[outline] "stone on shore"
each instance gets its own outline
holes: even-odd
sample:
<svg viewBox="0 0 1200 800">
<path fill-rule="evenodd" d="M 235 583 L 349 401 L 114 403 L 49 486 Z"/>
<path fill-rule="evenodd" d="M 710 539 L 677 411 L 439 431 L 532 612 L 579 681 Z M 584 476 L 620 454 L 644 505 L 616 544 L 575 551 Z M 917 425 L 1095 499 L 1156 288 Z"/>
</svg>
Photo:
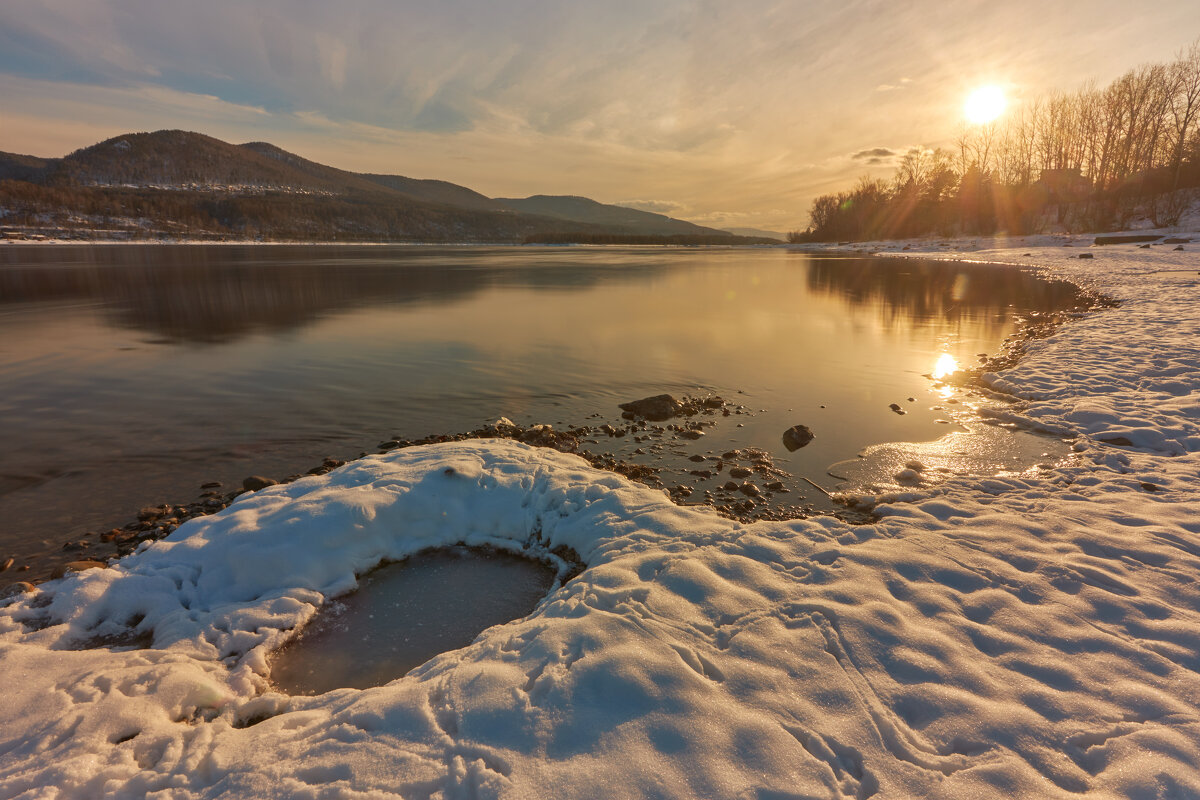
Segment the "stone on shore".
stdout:
<svg viewBox="0 0 1200 800">
<path fill-rule="evenodd" d="M 681 403 L 669 394 L 662 394 L 618 405 L 621 409 L 634 415 L 652 421 L 664 421 L 675 416 L 682 407 Z"/>
<path fill-rule="evenodd" d="M 242 483 L 244 491 L 256 491 L 277 484 L 277 481 L 261 476 L 256 475 L 245 478 Z"/>
<path fill-rule="evenodd" d="M 790 453 L 805 446 L 813 440 L 814 435 L 810 429 L 804 425 L 795 425 L 784 432 L 782 438 L 784 444 Z"/>
<path fill-rule="evenodd" d="M 54 569 L 51 575 L 53 579 L 61 578 L 69 573 L 76 572 L 81 572 L 89 569 L 102 568 L 106 568 L 107 564 L 105 562 L 93 560 L 77 560 L 60 565 Z"/>
</svg>

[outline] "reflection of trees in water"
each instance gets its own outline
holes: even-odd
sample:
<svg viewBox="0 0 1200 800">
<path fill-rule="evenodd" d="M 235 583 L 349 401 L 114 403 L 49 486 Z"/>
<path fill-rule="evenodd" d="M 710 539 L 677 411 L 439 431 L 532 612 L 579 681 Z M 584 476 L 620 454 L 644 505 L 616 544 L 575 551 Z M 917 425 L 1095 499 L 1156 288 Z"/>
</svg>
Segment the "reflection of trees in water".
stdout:
<svg viewBox="0 0 1200 800">
<path fill-rule="evenodd" d="M 1063 281 L 1042 279 L 1026 271 L 1012 267 L 907 259 L 814 258 L 806 261 L 809 290 L 840 296 L 853 306 L 878 308 L 884 323 L 892 325 L 923 320 L 953 322 L 968 316 L 975 317 L 986 314 L 1007 319 L 1015 312 L 1062 310 L 1079 306 L 1083 299 L 1076 286 Z"/>
<path fill-rule="evenodd" d="M 536 262 L 513 253 L 428 248 L 363 250 L 340 247 L 200 247 L 110 246 L 25 250 L 18 266 L 0 266 L 0 304 L 76 299 L 92 299 L 106 306 L 115 325 L 143 330 L 174 340 L 205 342 L 227 341 L 260 330 L 285 330 L 300 327 L 327 313 L 363 306 L 452 302 L 493 286 L 514 286 L 536 289 L 581 288 L 609 280 L 645 277 L 662 268 L 646 263 L 622 263 L 619 269 L 597 269 L 597 265 L 538 253 Z"/>
</svg>

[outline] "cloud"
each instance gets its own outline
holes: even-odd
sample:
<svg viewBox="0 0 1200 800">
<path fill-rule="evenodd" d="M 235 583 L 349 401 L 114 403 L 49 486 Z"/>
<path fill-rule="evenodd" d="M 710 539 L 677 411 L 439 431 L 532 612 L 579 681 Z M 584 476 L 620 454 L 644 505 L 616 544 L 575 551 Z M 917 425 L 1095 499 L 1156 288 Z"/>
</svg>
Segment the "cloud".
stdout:
<svg viewBox="0 0 1200 800">
<path fill-rule="evenodd" d="M 886 163 L 888 159 L 893 158 L 899 154 L 891 149 L 884 147 L 876 147 L 859 151 L 850 155 L 850 159 L 862 161 L 869 165 L 876 165 Z"/>
<path fill-rule="evenodd" d="M 0 150 L 56 155 L 132 129 L 188 128 L 232 141 L 265 140 L 338 167 L 452 180 L 496 196 L 578 194 L 678 216 L 745 214 L 744 224 L 777 230 L 795 226 L 814 196 L 847 187 L 866 168 L 882 170 L 904 150 L 877 146 L 850 155 L 844 148 L 880 139 L 946 144 L 961 116 L 958 100 L 969 85 L 999 76 L 1028 94 L 1107 76 L 1121 64 L 1156 60 L 1194 37 L 1195 0 L 1164 0 L 1121 27 L 1106 22 L 1126 12 L 1127 0 L 1096 0 L 1096 12 L 1084 20 L 1066 4 L 1013 0 L 1009 3 L 860 0 L 838 4 L 804 4 L 762 0 L 718 4 L 707 0 L 607 0 L 603 3 L 458 0 L 344 0 L 338 3 L 289 0 L 49 0 L 0 2 Z"/>
<path fill-rule="evenodd" d="M 667 200 L 620 200 L 613 203 L 615 205 L 653 213 L 663 214 L 670 216 L 679 213 L 686 208 L 683 204 Z"/>
<path fill-rule="evenodd" d="M 902 77 L 897 83 L 893 84 L 884 83 L 875 87 L 875 92 L 888 92 L 906 88 L 908 84 L 913 82 L 912 78 Z"/>
</svg>

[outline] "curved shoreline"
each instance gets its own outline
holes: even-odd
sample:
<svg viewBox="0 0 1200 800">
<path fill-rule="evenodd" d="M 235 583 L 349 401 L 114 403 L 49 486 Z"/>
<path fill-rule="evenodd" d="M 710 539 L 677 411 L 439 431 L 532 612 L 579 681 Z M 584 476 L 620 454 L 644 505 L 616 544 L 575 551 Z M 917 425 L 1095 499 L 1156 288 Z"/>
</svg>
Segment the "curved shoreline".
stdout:
<svg viewBox="0 0 1200 800">
<path fill-rule="evenodd" d="M 91 540 L 75 538 L 64 541 L 60 557 L 43 557 L 39 572 L 22 571 L 19 563 L 3 575 L 11 581 L 36 584 L 63 575 L 69 566 L 110 565 L 145 542 L 162 540 L 187 520 L 219 512 L 246 490 L 205 483 L 198 498 L 192 501 L 148 503 L 131 515 L 131 521 L 115 523 Z M 708 507 L 729 518 L 750 521 L 756 519 L 798 519 L 813 515 L 829 515 L 856 523 L 869 522 L 874 501 L 863 495 L 864 486 L 850 488 L 851 501 L 823 509 L 801 504 L 789 504 L 785 493 L 774 499 L 772 490 L 744 496 L 739 489 L 704 484 L 684 474 L 676 474 L 670 497 L 680 505 Z M 667 488 L 656 475 L 660 470 L 650 458 L 626 462 L 587 446 L 587 436 L 611 437 L 637 434 L 637 425 L 621 428 L 622 421 L 614 418 L 617 429 L 610 425 L 573 425 L 559 432 L 540 425 L 499 429 L 494 425 L 463 432 L 429 435 L 414 441 L 403 440 L 403 448 L 438 442 L 494 437 L 516 440 L 580 455 L 594 466 L 631 477 L 654 488 Z M 985 374 L 1009 368 L 1018 363 L 1028 342 L 1050 336 L 1065 322 L 1109 305 L 1113 301 L 1078 283 L 1081 302 L 1076 307 L 1021 321 L 1021 327 L 1000 345 L 1000 349 L 980 365 L 964 368 L 935 382 L 958 387 L 960 391 L 978 394 L 993 391 L 983 380 Z M 759 489 L 789 475 L 773 467 L 769 454 L 751 449 L 744 453 L 736 449 L 728 464 L 717 460 L 716 471 L 719 476 L 724 466 L 750 468 Z M 288 483 L 307 475 L 322 474 L 345 464 L 347 460 L 325 458 L 322 463 L 279 479 L 277 483 Z M 719 409 L 696 409 L 711 416 L 716 413 L 744 413 L 728 402 Z M 672 425 L 652 425 L 648 427 L 677 440 L 681 437 Z M 920 252 L 880 253 L 885 257 L 924 257 Z M 963 258 L 962 263 L 989 263 L 1011 266 L 1007 261 L 985 262 Z M 903 446 L 908 442 L 882 442 L 874 447 Z M 965 410 L 947 412 L 953 417 L 963 417 Z M 892 487 L 902 491 L 919 487 L 910 485 Z M 322 244 L 280 242 L 271 244 L 287 245 Z M 385 441 L 374 452 L 386 452 Z M 40 244 L 80 244 L 73 242 L 49 242 Z M 550 435 L 534 430 L 545 427 Z"/>
</svg>

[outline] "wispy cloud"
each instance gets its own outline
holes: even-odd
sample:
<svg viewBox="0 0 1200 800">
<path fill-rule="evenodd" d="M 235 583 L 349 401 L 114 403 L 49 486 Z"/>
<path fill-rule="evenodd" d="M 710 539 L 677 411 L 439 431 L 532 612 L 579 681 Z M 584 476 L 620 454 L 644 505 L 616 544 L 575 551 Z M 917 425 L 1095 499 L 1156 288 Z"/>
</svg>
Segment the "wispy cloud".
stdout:
<svg viewBox="0 0 1200 800">
<path fill-rule="evenodd" d="M 686 208 L 683 204 L 667 200 L 618 200 L 613 204 L 633 209 L 666 215 L 670 216 L 679 213 Z"/>
<path fill-rule="evenodd" d="M 935 144 L 952 137 L 963 91 L 989 75 L 1025 89 L 1068 88 L 1087 77 L 1105 80 L 1130 65 L 1158 58 L 1195 37 L 1194 0 L 1167 0 L 1131 19 L 1122 0 L 1096 0 L 1088 16 L 1036 0 L 892 3 L 880 0 L 811 5 L 762 0 L 725 4 L 702 0 L 610 0 L 604 3 L 360 0 L 324 4 L 291 0 L 42 0 L 0 3 L 0 149 L 56 155 L 123 131 L 186 127 L 234 141 L 266 139 L 339 167 L 450 179 L 495 195 L 548 192 L 676 204 L 666 214 L 746 214 L 747 223 L 780 229 L 803 217 L 814 195 L 851 181 L 863 166 L 884 167 L 896 150 L 873 145 L 878 137 Z"/>
</svg>

